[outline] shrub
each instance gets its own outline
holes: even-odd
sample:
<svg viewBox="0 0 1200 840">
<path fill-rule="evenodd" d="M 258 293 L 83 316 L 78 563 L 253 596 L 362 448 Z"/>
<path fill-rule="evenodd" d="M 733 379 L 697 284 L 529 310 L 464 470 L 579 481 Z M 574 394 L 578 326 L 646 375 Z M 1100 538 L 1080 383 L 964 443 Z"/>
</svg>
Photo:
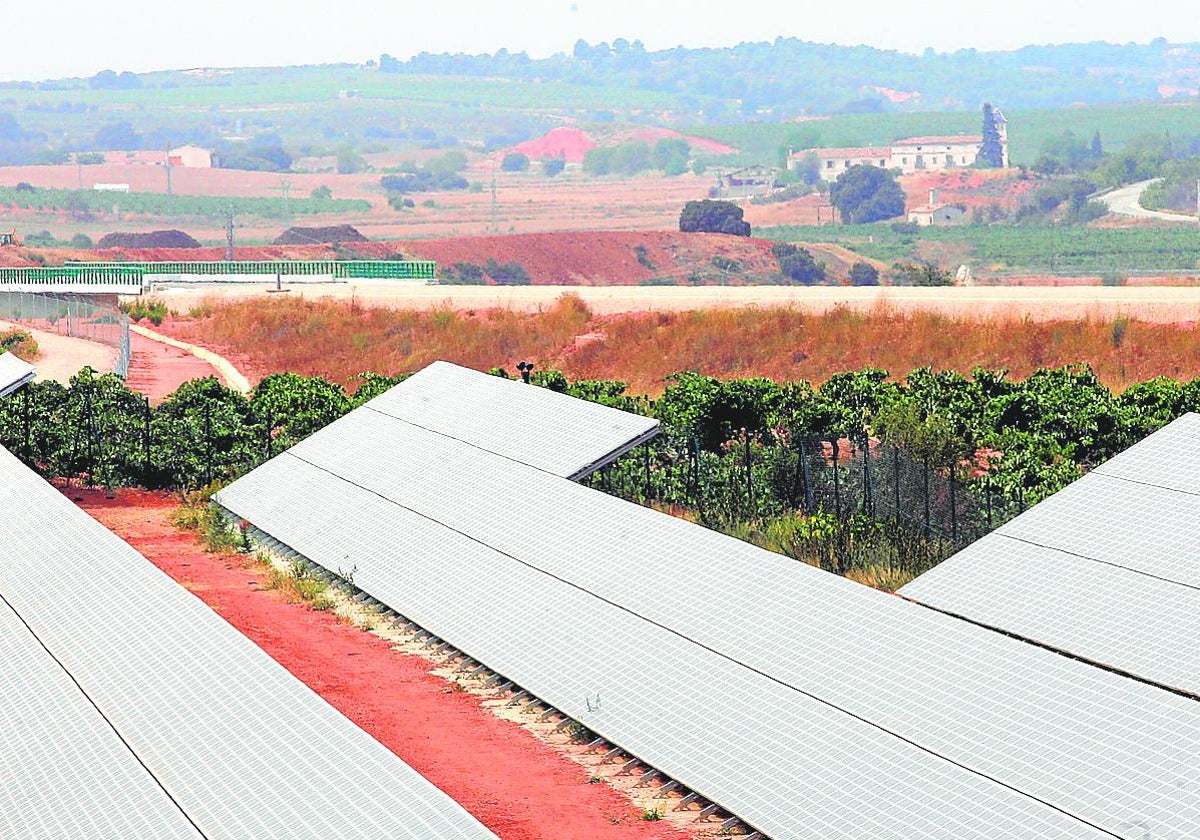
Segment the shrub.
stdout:
<svg viewBox="0 0 1200 840">
<path fill-rule="evenodd" d="M 510 152 L 503 157 L 501 165 L 501 169 L 506 172 L 522 172 L 527 171 L 530 167 L 530 159 L 525 154 L 513 152 Z"/>
<path fill-rule="evenodd" d="M 530 285 L 532 281 L 529 275 L 522 265 L 515 261 L 502 264 L 489 257 L 484 267 L 485 273 L 500 285 Z"/>
<path fill-rule="evenodd" d="M 466 262 L 458 262 L 451 266 L 442 268 L 442 273 L 439 279 L 441 283 L 449 285 L 482 285 L 486 284 L 484 269 L 478 265 Z"/>
<path fill-rule="evenodd" d="M 782 275 L 789 280 L 805 285 L 811 285 L 825 280 L 826 276 L 825 265 L 817 263 L 809 251 L 789 243 L 776 243 L 771 248 L 772 254 L 776 259 Z"/>
<path fill-rule="evenodd" d="M 852 286 L 875 286 L 879 285 L 879 272 L 875 267 L 867 263 L 859 261 L 854 263 L 851 267 L 849 273 L 849 279 Z"/>
<path fill-rule="evenodd" d="M 705 199 L 687 202 L 680 214 L 679 228 L 680 232 L 705 232 L 722 233 L 741 236 L 751 236 L 751 225 L 744 221 L 744 210 L 733 202 Z"/>
<path fill-rule="evenodd" d="M 647 247 L 642 244 L 634 246 L 635 257 L 640 265 L 652 271 L 657 270 L 657 265 L 650 259 Z"/>
<path fill-rule="evenodd" d="M 565 160 L 561 158 L 549 158 L 542 161 L 543 173 L 549 177 L 554 177 L 561 173 L 565 167 Z"/>
</svg>

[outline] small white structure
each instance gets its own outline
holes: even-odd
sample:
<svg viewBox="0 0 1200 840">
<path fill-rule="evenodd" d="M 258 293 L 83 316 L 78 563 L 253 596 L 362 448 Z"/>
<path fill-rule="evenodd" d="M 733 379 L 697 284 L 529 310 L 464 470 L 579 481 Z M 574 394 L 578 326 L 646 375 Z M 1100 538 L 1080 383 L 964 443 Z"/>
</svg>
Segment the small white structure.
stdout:
<svg viewBox="0 0 1200 840">
<path fill-rule="evenodd" d="M 109 192 L 130 193 L 130 185 L 127 183 L 96 183 L 92 186 L 95 191 Z"/>
<path fill-rule="evenodd" d="M 212 154 L 210 150 L 195 145 L 186 145 L 167 151 L 167 164 L 173 167 L 192 168 L 212 168 Z"/>
<path fill-rule="evenodd" d="M 929 200 L 927 204 L 918 206 L 911 209 L 908 214 L 908 221 L 919 226 L 934 226 L 958 224 L 965 222 L 965 211 L 959 206 L 938 202 L 938 189 L 931 189 L 929 193 Z"/>
</svg>

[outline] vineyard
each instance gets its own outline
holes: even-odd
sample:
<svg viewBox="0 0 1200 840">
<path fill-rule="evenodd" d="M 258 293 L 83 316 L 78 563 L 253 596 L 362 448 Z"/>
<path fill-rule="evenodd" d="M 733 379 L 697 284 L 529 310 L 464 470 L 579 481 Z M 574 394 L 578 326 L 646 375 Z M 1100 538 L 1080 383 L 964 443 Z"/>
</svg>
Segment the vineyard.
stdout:
<svg viewBox="0 0 1200 840">
<path fill-rule="evenodd" d="M 43 188 L 0 187 L 0 206 L 42 212 L 63 212 L 90 214 L 109 212 L 179 217 L 223 217 L 229 212 L 269 219 L 282 219 L 292 215 L 329 214 L 363 212 L 371 210 L 370 202 L 359 199 L 309 198 L 291 198 L 286 201 L 269 197 L 206 196 Z"/>
<path fill-rule="evenodd" d="M 889 262 L 919 258 L 922 245 L 967 247 L 971 258 L 988 271 L 1018 270 L 1055 273 L 1106 274 L 1112 272 L 1140 272 L 1200 269 L 1200 232 L 1188 227 L 1112 229 L 1049 225 L 970 225 L 955 227 L 928 227 L 915 231 L 905 227 L 882 223 L 867 225 L 810 226 L 785 226 L 755 229 L 755 234 L 769 239 L 840 244 L 864 256 Z"/>
<path fill-rule="evenodd" d="M 662 507 L 758 544 L 891 589 L 1186 411 L 1200 409 L 1200 381 L 1149 380 L 1114 395 L 1084 365 L 1040 370 L 1021 382 L 1008 379 L 1003 372 L 978 370 L 970 377 L 920 368 L 898 383 L 880 369 L 835 374 L 820 386 L 758 378 L 723 381 L 691 373 L 675 375 L 659 400 L 630 395 L 621 381 L 568 380 L 558 372 L 535 373 L 535 384 L 661 420 L 663 435 L 591 479 L 594 486 L 639 502 Z M 364 373 L 354 394 L 323 379 L 287 373 L 268 376 L 246 397 L 227 389 L 211 378 L 189 382 L 156 407 L 126 387 L 120 378 L 84 370 L 68 386 L 39 382 L 0 404 L 0 443 L 50 477 L 78 479 L 93 485 L 197 490 L 234 479 L 402 379 Z"/>
</svg>

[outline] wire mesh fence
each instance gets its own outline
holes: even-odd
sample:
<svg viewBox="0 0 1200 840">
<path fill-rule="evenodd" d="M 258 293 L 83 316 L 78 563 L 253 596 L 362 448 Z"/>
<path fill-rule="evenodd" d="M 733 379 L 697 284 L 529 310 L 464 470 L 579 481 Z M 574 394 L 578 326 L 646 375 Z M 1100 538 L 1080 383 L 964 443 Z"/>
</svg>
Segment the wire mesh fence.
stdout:
<svg viewBox="0 0 1200 840">
<path fill-rule="evenodd" d="M 750 437 L 730 442 L 722 453 L 703 452 L 694 440 L 662 436 L 586 480 L 594 487 L 637 502 L 687 508 L 718 527 L 797 514 L 822 514 L 841 524 L 869 522 L 899 527 L 906 539 L 920 541 L 920 571 L 995 529 L 1024 510 L 1024 502 L 993 487 L 987 474 L 975 474 L 972 467 L 939 468 L 876 440 L 794 438 L 785 445 L 764 446 Z M 852 552 L 849 546 L 842 546 L 836 565 Z M 894 533 L 889 538 L 893 544 L 901 537 Z"/>
<path fill-rule="evenodd" d="M 128 316 L 115 307 L 97 303 L 73 295 L 45 293 L 8 292 L 0 291 L 0 320 L 6 320 L 38 330 L 100 343 L 114 348 L 117 352 L 111 371 L 124 379 L 128 374 L 131 352 Z"/>
</svg>

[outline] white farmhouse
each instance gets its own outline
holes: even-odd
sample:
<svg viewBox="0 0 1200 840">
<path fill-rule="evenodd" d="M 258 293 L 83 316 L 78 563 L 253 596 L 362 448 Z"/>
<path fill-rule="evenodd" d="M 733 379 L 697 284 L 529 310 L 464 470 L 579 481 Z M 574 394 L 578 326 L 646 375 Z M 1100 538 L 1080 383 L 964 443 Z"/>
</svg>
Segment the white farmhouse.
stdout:
<svg viewBox="0 0 1200 840">
<path fill-rule="evenodd" d="M 971 166 L 978 160 L 983 140 L 982 135 L 934 135 L 911 137 L 897 140 L 887 147 L 852 147 L 818 148 L 795 151 L 788 156 L 789 171 L 804 168 L 806 159 L 815 156 L 820 177 L 826 181 L 835 181 L 842 171 L 856 165 L 868 165 L 897 170 L 904 174 L 922 171 Z M 1009 166 L 1007 121 L 999 109 L 994 109 L 1001 145 L 1003 166 Z"/>
</svg>

